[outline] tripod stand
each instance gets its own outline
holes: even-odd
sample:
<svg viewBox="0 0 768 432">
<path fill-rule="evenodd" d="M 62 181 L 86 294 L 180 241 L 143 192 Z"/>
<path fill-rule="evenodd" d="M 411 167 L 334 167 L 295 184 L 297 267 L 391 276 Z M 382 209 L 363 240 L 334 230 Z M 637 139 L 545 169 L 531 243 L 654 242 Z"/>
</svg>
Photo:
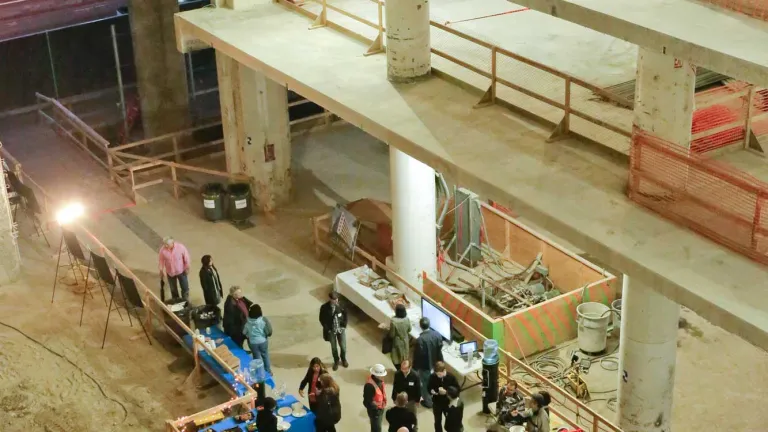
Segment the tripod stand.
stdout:
<svg viewBox="0 0 768 432">
<path fill-rule="evenodd" d="M 62 226 L 61 231 L 61 235 L 56 266 L 55 275 L 52 293 L 51 303 L 53 303 L 57 284 L 59 280 L 58 270 L 62 267 L 69 267 L 72 272 L 76 286 L 79 282 L 76 274 L 80 273 L 81 278 L 86 284 L 84 288 L 93 299 L 93 295 L 88 288 L 87 283 L 87 279 L 82 270 L 81 265 L 86 262 L 84 254 L 74 233 L 67 230 Z M 61 256 L 65 250 L 70 265 L 61 265 Z M 76 273 L 75 267 L 78 271 Z"/>
<path fill-rule="evenodd" d="M 113 297 L 116 282 L 110 270 L 105 258 L 98 255 L 91 251 L 90 252 L 88 267 L 86 274 L 86 291 L 87 289 L 89 276 L 92 269 L 90 265 L 93 265 L 93 269 L 96 270 L 95 278 L 101 290 L 104 301 L 106 306 L 110 307 L 107 302 L 104 290 L 106 286 L 112 286 L 111 295 Z M 86 297 L 86 293 L 84 290 L 83 295 L 83 300 L 81 309 L 80 326 L 82 326 Z M 118 313 L 122 322 L 123 318 L 119 310 L 119 306 L 115 303 L 115 309 Z"/>
</svg>

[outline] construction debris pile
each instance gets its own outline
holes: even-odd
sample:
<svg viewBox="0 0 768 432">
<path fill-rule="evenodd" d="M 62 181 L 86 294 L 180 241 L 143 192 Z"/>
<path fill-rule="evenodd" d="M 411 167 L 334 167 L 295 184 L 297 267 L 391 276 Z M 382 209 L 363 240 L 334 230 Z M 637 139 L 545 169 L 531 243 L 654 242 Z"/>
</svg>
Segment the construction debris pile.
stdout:
<svg viewBox="0 0 768 432">
<path fill-rule="evenodd" d="M 561 295 L 549 277 L 549 269 L 541 263 L 541 253 L 531 264 L 520 272 L 518 268 L 511 269 L 511 263 L 502 261 L 495 257 L 486 257 L 482 264 L 474 269 L 471 273 L 479 281 L 475 283 L 468 281 L 469 277 L 458 276 L 454 281 L 450 279 L 444 282 L 457 294 L 467 294 L 480 299 L 481 305 L 484 309 L 487 304 L 498 310 L 501 314 L 506 315 L 532 306 Z"/>
</svg>

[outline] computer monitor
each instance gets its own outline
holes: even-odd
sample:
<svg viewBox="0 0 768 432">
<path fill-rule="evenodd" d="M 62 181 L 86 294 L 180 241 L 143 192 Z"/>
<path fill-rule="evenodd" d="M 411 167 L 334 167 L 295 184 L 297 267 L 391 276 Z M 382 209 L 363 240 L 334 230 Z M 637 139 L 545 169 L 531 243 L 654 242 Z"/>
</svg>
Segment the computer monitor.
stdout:
<svg viewBox="0 0 768 432">
<path fill-rule="evenodd" d="M 477 341 L 473 341 L 469 342 L 465 342 L 460 344 L 460 354 L 463 355 L 472 354 L 477 351 Z"/>
<path fill-rule="evenodd" d="M 436 306 L 422 297 L 422 317 L 428 318 L 430 322 L 430 328 L 438 332 L 445 340 L 450 341 L 451 339 L 451 320 L 449 315 L 441 310 Z"/>
</svg>

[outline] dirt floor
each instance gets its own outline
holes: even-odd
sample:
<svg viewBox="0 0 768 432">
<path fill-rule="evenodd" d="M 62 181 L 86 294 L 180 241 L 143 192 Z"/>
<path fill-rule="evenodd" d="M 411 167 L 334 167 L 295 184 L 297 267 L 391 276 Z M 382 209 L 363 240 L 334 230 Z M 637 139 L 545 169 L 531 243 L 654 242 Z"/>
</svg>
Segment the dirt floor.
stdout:
<svg viewBox="0 0 768 432">
<path fill-rule="evenodd" d="M 163 421 L 204 409 L 229 399 L 225 391 L 209 379 L 203 388 L 186 387 L 176 390 L 192 369 L 192 359 L 160 329 L 154 329 L 151 347 L 138 329 L 112 316 L 106 347 L 100 348 L 107 311 L 99 291 L 87 299 L 83 327 L 78 326 L 82 297 L 72 285 L 58 285 L 53 305 L 50 301 L 55 262 L 55 248 L 49 248 L 22 223 L 21 249 L 25 259 L 22 281 L 0 288 L 0 431 L 64 431 L 163 430 Z M 225 286 L 239 284 L 249 298 L 262 304 L 275 325 L 275 337 L 270 348 L 277 381 L 295 392 L 309 359 L 317 355 L 330 363 L 330 350 L 320 337 L 316 324 L 317 310 L 330 289 L 333 275 L 344 269 L 338 260 L 331 260 L 325 273 L 326 257 L 313 255 L 308 217 L 326 212 L 332 204 L 364 197 L 388 200 L 388 149 L 354 128 L 343 127 L 294 139 L 294 201 L 280 210 L 272 224 L 256 215 L 253 227 L 241 231 L 226 223 L 211 224 L 202 220 L 198 195 L 190 192 L 182 201 L 173 201 L 168 190 L 148 188 L 150 204 L 105 213 L 85 224 L 150 287 L 157 287 L 155 252 L 159 235 L 172 235 L 188 246 L 195 261 L 205 252 L 213 255 Z M 679 431 L 708 430 L 727 419 L 731 431 L 764 430 L 768 413 L 756 408 L 768 395 L 768 354 L 708 323 L 690 311 L 682 311 L 675 393 L 674 428 Z M 335 374 L 341 386 L 344 413 L 339 432 L 358 432 L 367 429 L 367 419 L 360 403 L 362 384 L 371 366 L 379 361 L 391 369 L 391 362 L 379 352 L 381 333 L 376 324 L 351 305 L 351 322 L 348 340 L 351 367 Z M 616 373 L 602 369 L 597 362 L 587 378 L 595 400 L 590 404 L 610 419 L 614 416 L 609 399 L 615 397 Z M 480 390 L 476 387 L 463 394 L 467 405 L 465 430 L 482 431 L 488 419 L 480 413 Z M 418 416 L 425 430 L 431 430 L 431 413 L 422 409 Z M 199 302 L 202 296 L 195 276 L 191 278 L 192 299 Z M 62 173 L 57 183 L 78 182 L 77 174 Z M 558 352 L 564 358 L 573 347 L 572 343 Z M 56 229 L 48 233 L 52 244 L 57 245 Z"/>
</svg>

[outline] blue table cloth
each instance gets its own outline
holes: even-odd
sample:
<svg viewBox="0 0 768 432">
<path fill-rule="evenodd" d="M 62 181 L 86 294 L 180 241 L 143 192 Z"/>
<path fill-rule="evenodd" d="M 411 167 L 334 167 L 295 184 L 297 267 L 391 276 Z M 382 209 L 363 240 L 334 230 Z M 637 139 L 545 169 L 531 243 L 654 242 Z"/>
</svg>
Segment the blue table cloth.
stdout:
<svg viewBox="0 0 768 432">
<path fill-rule="evenodd" d="M 307 413 L 304 417 L 298 418 L 291 416 L 284 417 L 285 421 L 292 425 L 287 432 L 315 432 L 315 415 L 305 406 Z M 219 432 L 235 427 L 239 427 L 241 431 L 246 431 L 247 424 L 255 422 L 256 410 L 252 410 L 254 417 L 254 421 L 237 424 L 233 417 L 229 417 L 201 430 L 204 432 L 212 431 Z M 292 395 L 287 395 L 278 401 L 278 408 L 289 407 L 298 400 Z"/>
<path fill-rule="evenodd" d="M 215 341 L 223 339 L 222 343 L 217 342 L 217 346 L 223 345 L 227 346 L 231 353 L 236 357 L 240 359 L 241 368 L 247 368 L 252 359 L 251 355 L 242 348 L 236 345 L 232 339 L 216 326 L 210 326 L 210 334 L 207 333 L 207 329 L 201 329 L 201 333 Z M 237 394 L 241 396 L 246 394 L 245 386 L 235 380 L 231 373 L 229 373 L 205 351 L 201 350 L 199 354 L 200 359 L 208 365 L 212 371 L 232 386 Z M 193 339 L 191 335 L 184 335 L 183 340 L 188 347 L 192 348 L 193 344 Z M 266 384 L 273 389 L 275 385 L 272 375 L 266 374 Z"/>
</svg>

